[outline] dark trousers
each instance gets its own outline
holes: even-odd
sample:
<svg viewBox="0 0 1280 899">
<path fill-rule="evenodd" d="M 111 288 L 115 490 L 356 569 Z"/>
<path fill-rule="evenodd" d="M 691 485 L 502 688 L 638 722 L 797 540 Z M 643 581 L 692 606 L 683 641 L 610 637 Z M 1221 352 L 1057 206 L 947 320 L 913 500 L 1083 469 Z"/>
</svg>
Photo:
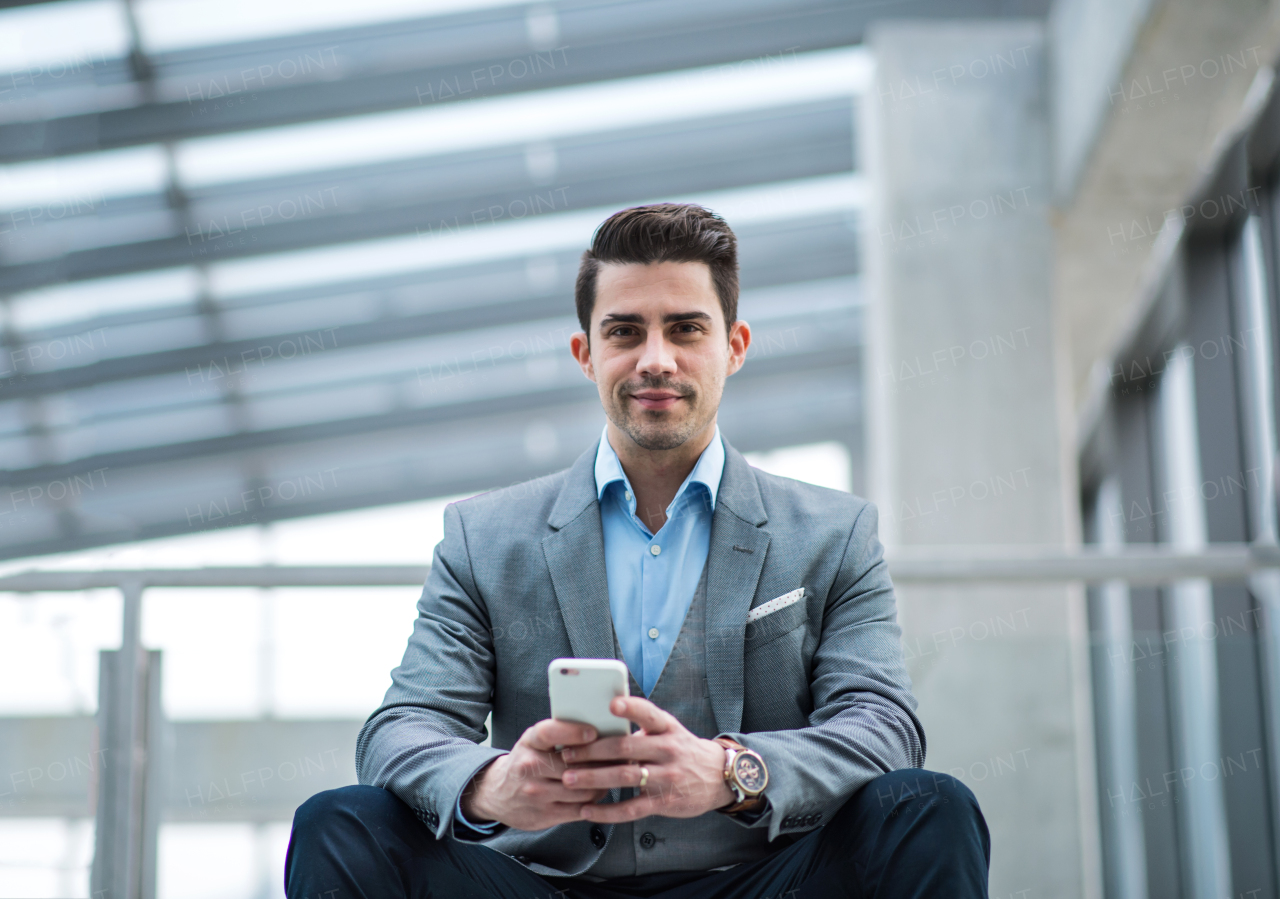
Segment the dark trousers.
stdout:
<svg viewBox="0 0 1280 899">
<path fill-rule="evenodd" d="M 986 899 L 990 848 L 988 830 L 973 793 L 951 776 L 918 769 L 904 769 L 881 776 L 853 795 L 829 822 L 763 859 L 718 872 L 669 872 L 599 881 L 538 876 L 508 856 L 481 845 L 452 839 L 438 841 L 401 800 L 381 787 L 352 786 L 317 794 L 297 810 L 284 873 L 289 899 L 622 899 L 626 897 L 662 897 L 668 899 L 824 899 L 831 897 Z"/>
</svg>

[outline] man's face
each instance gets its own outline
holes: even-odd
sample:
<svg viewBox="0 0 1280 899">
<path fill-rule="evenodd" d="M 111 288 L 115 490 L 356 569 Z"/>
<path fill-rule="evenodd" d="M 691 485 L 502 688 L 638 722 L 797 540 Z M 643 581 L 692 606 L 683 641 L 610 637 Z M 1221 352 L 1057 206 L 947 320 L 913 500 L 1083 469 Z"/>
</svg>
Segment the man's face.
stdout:
<svg viewBox="0 0 1280 899">
<path fill-rule="evenodd" d="M 650 264 L 602 264 L 598 273 L 589 344 L 584 333 L 575 334 L 570 345 L 585 374 L 597 384 L 604 409 L 612 424 L 646 450 L 672 450 L 704 431 L 714 422 L 726 378 L 741 368 L 750 339 L 749 327 L 739 320 L 728 330 L 708 266 L 700 262 L 666 262 Z"/>
</svg>

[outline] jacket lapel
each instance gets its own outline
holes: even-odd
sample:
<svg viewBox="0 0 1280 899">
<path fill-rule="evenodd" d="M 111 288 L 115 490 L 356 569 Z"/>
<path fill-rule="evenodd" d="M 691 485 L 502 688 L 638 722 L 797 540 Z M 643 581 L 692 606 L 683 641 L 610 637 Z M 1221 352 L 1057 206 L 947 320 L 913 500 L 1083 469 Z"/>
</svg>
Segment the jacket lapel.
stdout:
<svg viewBox="0 0 1280 899">
<path fill-rule="evenodd" d="M 746 616 L 754 599 L 771 536 L 762 526 L 768 522 L 755 477 L 744 458 L 725 441 L 726 459 L 713 517 L 708 558 L 705 641 L 705 656 L 709 695 L 719 732 L 736 732 L 741 725 L 743 702 L 743 665 Z M 541 541 L 558 605 L 576 658 L 617 658 L 609 599 L 600 513 L 596 495 L 594 468 L 597 445 L 593 446 L 573 464 L 547 522 L 556 530 Z"/>
<path fill-rule="evenodd" d="M 595 485 L 594 466 L 598 443 L 594 445 L 575 462 L 569 473 L 547 522 L 556 530 L 542 540 L 542 547 L 558 604 L 575 658 L 615 658 L 615 647 L 608 591 L 602 529 Z"/>
<path fill-rule="evenodd" d="M 743 666 L 746 617 L 754 598 L 770 541 L 770 533 L 762 528 L 767 518 L 754 475 L 743 457 L 725 441 L 726 459 L 713 517 L 709 551 L 706 605 L 706 670 L 710 699 L 719 732 L 737 732 L 741 724 L 743 705 Z"/>
</svg>

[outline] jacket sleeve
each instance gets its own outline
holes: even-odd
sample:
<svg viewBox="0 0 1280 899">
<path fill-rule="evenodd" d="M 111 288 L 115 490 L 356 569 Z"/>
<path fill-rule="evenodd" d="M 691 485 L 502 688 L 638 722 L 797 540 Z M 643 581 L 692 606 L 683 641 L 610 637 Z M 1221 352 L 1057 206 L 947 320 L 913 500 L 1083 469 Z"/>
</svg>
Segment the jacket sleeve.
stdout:
<svg viewBox="0 0 1280 899">
<path fill-rule="evenodd" d="M 474 582 L 462 516 L 454 504 L 445 510 L 443 539 L 435 549 L 432 566 L 417 607 L 418 615 L 401 664 L 391 672 L 392 684 L 379 708 L 366 722 L 357 739 L 356 764 L 359 783 L 386 788 L 410 806 L 439 839 L 447 835 L 476 838 L 481 835 L 460 821 L 454 832 L 454 816 L 462 792 L 476 772 L 505 751 L 477 745 L 486 737 L 485 721 L 491 709 L 495 656 L 488 613 Z"/>
<path fill-rule="evenodd" d="M 881 774 L 924 765 L 925 741 L 904 661 L 893 589 L 877 533 L 878 512 L 869 502 L 856 518 L 825 607 L 819 643 L 814 655 L 810 684 L 814 705 L 807 727 L 793 730 L 722 734 L 761 754 L 769 770 L 766 812 L 739 822 L 749 827 L 768 827 L 770 841 L 783 832 L 799 834 L 828 821 L 855 792 Z"/>
</svg>

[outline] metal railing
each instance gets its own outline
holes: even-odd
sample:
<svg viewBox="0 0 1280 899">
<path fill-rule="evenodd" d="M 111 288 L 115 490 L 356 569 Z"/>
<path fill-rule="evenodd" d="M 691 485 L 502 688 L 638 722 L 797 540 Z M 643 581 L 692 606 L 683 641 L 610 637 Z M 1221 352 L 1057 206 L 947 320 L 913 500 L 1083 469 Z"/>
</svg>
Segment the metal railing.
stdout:
<svg viewBox="0 0 1280 899">
<path fill-rule="evenodd" d="M 1052 583 L 1126 581 L 1136 584 L 1158 584 L 1193 578 L 1217 580 L 1244 580 L 1265 569 L 1280 569 L 1280 544 L 1217 544 L 1192 552 L 1157 545 L 1129 546 L 1122 552 L 1052 547 L 934 546 L 899 549 L 889 554 L 888 562 L 894 582 L 913 583 L 949 582 L 968 583 L 1017 582 Z M 74 591 L 110 588 L 125 591 L 150 587 L 186 588 L 215 587 L 232 588 L 421 586 L 429 571 L 429 565 L 367 566 L 248 566 L 226 567 L 86 570 L 32 570 L 0 576 L 0 592 Z"/>
<path fill-rule="evenodd" d="M 76 571 L 31 570 L 0 576 L 0 592 L 78 591 L 109 588 L 121 590 L 123 598 L 123 631 L 120 651 L 104 653 L 98 717 L 99 747 L 127 764 L 103 766 L 97 782 L 96 809 L 97 835 L 91 881 L 91 893 L 133 899 L 153 899 L 155 887 L 156 846 L 160 814 L 158 766 L 147 761 L 155 758 L 159 711 L 159 653 L 145 650 L 141 642 L 142 598 L 146 588 L 240 588 L 420 586 L 427 577 L 429 566 L 379 566 L 286 566 L 131 569 Z M 1128 547 L 1122 552 L 1046 547 L 927 547 L 899 549 L 888 556 L 891 574 L 898 584 L 942 585 L 1106 583 L 1157 584 L 1197 578 L 1221 581 L 1243 581 L 1262 571 L 1280 569 L 1280 546 L 1231 544 L 1189 552 L 1158 546 Z"/>
</svg>

